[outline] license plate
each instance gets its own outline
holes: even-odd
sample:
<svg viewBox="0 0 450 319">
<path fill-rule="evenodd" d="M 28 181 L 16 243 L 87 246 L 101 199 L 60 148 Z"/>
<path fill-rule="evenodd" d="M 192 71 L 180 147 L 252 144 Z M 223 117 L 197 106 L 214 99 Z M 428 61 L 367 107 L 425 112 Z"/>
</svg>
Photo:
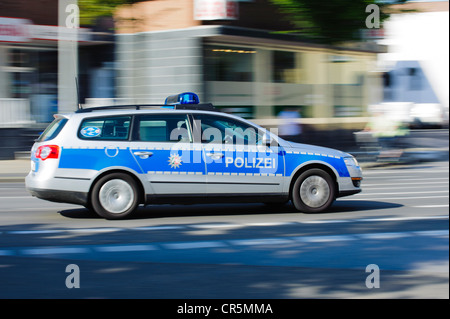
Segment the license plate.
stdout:
<svg viewBox="0 0 450 319">
<path fill-rule="evenodd" d="M 34 173 L 35 172 L 38 170 L 38 165 L 35 161 L 31 161 L 31 169 Z"/>
</svg>

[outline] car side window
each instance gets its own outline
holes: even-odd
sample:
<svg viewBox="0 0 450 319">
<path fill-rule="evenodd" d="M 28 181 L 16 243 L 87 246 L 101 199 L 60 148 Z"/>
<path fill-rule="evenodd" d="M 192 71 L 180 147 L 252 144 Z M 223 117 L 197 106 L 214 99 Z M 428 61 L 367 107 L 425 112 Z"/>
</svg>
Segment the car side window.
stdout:
<svg viewBox="0 0 450 319">
<path fill-rule="evenodd" d="M 201 135 L 202 143 L 223 144 L 252 145 L 261 144 L 263 133 L 256 128 L 246 123 L 226 117 L 203 114 L 195 114 L 195 121 L 201 126 Z"/>
<path fill-rule="evenodd" d="M 186 114 L 149 114 L 147 115 L 141 115 L 136 118 L 135 140 L 139 141 L 154 142 L 184 142 L 188 143 L 192 142 L 192 136 L 190 132 L 189 120 Z"/>
<path fill-rule="evenodd" d="M 115 117 L 106 117 L 88 118 L 83 120 L 78 131 L 78 137 L 82 139 L 93 140 L 127 140 L 129 136 L 130 126 L 131 120 L 131 116 L 117 116 Z"/>
</svg>

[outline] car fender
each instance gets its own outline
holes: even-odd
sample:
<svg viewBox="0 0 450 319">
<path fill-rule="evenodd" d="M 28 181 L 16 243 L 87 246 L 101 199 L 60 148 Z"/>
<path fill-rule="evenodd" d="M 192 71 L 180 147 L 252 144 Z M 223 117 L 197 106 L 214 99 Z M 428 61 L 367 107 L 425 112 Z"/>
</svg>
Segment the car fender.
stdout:
<svg viewBox="0 0 450 319">
<path fill-rule="evenodd" d="M 300 164 L 293 169 L 291 175 L 287 176 L 288 180 L 289 181 L 284 184 L 284 191 L 288 193 L 290 193 L 291 187 L 295 181 L 300 171 L 301 171 L 306 167 L 311 166 L 311 168 L 320 166 L 324 166 L 333 172 L 334 176 L 331 176 L 336 182 L 338 184 L 339 175 L 336 169 L 330 164 L 326 162 L 318 160 L 310 160 Z"/>
</svg>

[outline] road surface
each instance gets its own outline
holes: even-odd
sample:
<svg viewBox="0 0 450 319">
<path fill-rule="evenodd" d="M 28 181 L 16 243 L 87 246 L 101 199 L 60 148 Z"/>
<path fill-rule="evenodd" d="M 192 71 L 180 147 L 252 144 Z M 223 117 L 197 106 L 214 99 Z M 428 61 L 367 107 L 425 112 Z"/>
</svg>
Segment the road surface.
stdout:
<svg viewBox="0 0 450 319">
<path fill-rule="evenodd" d="M 338 199 L 328 212 L 319 214 L 297 213 L 290 204 L 279 207 L 260 204 L 229 204 L 174 206 L 169 205 L 141 207 L 135 219 L 110 221 L 99 218 L 80 206 L 48 202 L 33 198 L 25 191 L 23 182 L 0 184 L 0 298 L 156 298 L 160 299 L 225 298 L 241 299 L 342 298 L 449 298 L 448 212 L 449 180 L 448 161 L 364 170 L 363 193 Z"/>
</svg>

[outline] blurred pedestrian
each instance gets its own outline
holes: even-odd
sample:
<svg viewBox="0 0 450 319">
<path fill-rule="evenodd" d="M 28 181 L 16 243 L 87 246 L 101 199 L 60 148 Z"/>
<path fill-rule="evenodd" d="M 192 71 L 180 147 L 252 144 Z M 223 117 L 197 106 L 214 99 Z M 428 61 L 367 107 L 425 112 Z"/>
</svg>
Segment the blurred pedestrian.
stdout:
<svg viewBox="0 0 450 319">
<path fill-rule="evenodd" d="M 380 159 L 390 159 L 399 160 L 403 153 L 404 145 L 404 138 L 409 135 L 409 131 L 405 125 L 400 121 L 387 112 L 380 110 L 376 110 L 364 130 L 371 133 L 373 137 L 377 139 L 378 143 L 381 148 L 378 158 Z"/>
<path fill-rule="evenodd" d="M 281 119 L 280 124 L 278 128 L 278 132 L 281 137 L 286 140 L 294 142 L 301 142 L 302 127 L 300 121 L 301 115 L 298 109 L 294 108 L 287 108 L 278 114 L 279 119 Z"/>
</svg>

